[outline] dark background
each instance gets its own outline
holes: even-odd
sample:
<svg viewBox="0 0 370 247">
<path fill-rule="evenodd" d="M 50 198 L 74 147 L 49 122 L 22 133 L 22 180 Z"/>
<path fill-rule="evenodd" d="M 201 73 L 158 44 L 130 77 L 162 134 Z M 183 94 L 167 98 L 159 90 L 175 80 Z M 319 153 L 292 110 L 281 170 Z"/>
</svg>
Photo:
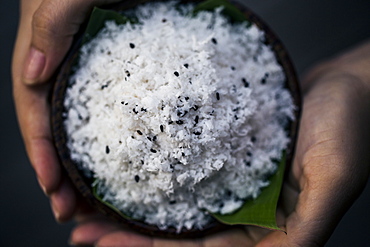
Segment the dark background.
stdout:
<svg viewBox="0 0 370 247">
<path fill-rule="evenodd" d="M 18 18 L 18 0 L 0 0 L 0 132 L 0 246 L 67 246 L 70 231 L 74 223 L 60 225 L 55 222 L 50 209 L 48 200 L 39 189 L 36 178 L 27 158 L 18 128 L 12 98 L 10 69 L 11 55 L 16 34 Z M 266 0 L 260 1 L 254 0 L 241 0 L 265 20 L 279 36 L 287 48 L 300 75 L 309 67 L 324 58 L 329 57 L 370 37 L 370 6 L 368 0 L 329 0 L 325 1 L 315 0 L 306 1 L 288 0 Z M 332 247 L 341 246 L 367 246 L 370 242 L 370 187 L 369 183 L 364 192 L 344 217 L 326 246 Z"/>
</svg>

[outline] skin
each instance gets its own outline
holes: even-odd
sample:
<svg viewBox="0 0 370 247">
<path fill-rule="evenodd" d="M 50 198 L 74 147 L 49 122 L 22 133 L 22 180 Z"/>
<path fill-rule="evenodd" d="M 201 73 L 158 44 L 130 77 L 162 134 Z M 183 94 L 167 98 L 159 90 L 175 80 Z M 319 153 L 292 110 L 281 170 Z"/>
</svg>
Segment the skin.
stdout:
<svg viewBox="0 0 370 247">
<path fill-rule="evenodd" d="M 323 246 L 344 214 L 361 192 L 369 177 L 369 141 L 370 110 L 363 106 L 370 105 L 370 60 L 370 42 L 365 43 L 315 67 L 305 76 L 302 83 L 303 109 L 295 157 L 289 174 L 283 184 L 282 199 L 278 209 L 277 218 L 278 224 L 286 230 L 287 234 L 277 231 L 273 232 L 255 227 L 245 227 L 245 229 L 236 229 L 195 240 L 168 240 L 143 236 L 119 227 L 88 207 L 75 191 L 69 180 L 64 174 L 58 161 L 52 140 L 49 122 L 49 106 L 48 97 L 53 74 L 70 46 L 74 35 L 91 10 L 92 6 L 110 3 L 116 1 L 58 0 L 22 0 L 21 5 L 21 16 L 17 39 L 14 50 L 12 72 L 15 104 L 19 123 L 28 155 L 42 189 L 49 198 L 56 220 L 60 222 L 75 219 L 77 224 L 71 235 L 70 242 L 76 245 L 117 246 L 202 246 L 206 247 L 223 246 Z"/>
</svg>

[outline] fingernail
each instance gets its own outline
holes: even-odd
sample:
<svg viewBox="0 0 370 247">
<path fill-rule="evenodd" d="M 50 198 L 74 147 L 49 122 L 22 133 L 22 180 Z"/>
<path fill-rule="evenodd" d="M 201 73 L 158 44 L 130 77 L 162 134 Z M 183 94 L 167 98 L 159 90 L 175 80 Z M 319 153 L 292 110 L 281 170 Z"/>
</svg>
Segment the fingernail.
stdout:
<svg viewBox="0 0 370 247">
<path fill-rule="evenodd" d="M 52 201 L 52 205 L 51 205 L 54 216 L 57 222 L 61 221 L 60 220 L 60 213 L 59 211 L 53 202 Z"/>
<path fill-rule="evenodd" d="M 35 80 L 37 80 L 41 74 L 45 66 L 46 59 L 44 54 L 40 51 L 32 47 L 31 48 L 29 54 L 23 73 L 23 78 L 25 82 L 26 83 L 31 84 L 35 82 Z"/>
<path fill-rule="evenodd" d="M 45 195 L 47 195 L 47 191 L 45 186 L 42 181 L 38 178 L 37 178 L 39 185 L 43 191 Z"/>
</svg>

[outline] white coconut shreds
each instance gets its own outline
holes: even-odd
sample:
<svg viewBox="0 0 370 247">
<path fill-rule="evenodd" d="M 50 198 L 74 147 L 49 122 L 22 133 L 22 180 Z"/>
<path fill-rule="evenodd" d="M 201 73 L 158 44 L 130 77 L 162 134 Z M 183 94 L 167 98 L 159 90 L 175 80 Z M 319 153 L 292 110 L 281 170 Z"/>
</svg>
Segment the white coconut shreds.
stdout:
<svg viewBox="0 0 370 247">
<path fill-rule="evenodd" d="M 65 125 L 72 157 L 85 172 L 96 179 L 99 193 L 107 201 L 129 216 L 163 228 L 174 227 L 178 230 L 204 227 L 211 219 L 207 212 L 230 213 L 241 207 L 245 199 L 256 198 L 263 187 L 268 185 L 268 177 L 276 171 L 277 165 L 271 160 L 279 160 L 289 141 L 284 128 L 293 117 L 294 106 L 289 92 L 283 87 L 285 76 L 270 47 L 264 44 L 264 33 L 254 25 L 241 24 L 230 25 L 217 8 L 215 12 L 202 12 L 191 18 L 186 13 L 191 8 L 181 9 L 185 14 L 180 14 L 173 3 L 154 3 L 138 8 L 135 13 L 141 23 L 120 25 L 109 22 L 94 40 L 82 47 L 78 71 L 71 77 L 65 100 L 66 116 Z"/>
</svg>

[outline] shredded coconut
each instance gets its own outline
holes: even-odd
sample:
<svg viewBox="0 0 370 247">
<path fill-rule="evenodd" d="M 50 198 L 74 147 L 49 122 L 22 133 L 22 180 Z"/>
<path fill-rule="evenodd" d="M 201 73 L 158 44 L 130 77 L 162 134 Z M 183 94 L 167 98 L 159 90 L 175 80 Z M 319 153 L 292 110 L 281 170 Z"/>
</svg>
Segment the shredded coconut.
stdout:
<svg viewBox="0 0 370 247">
<path fill-rule="evenodd" d="M 178 11 L 174 3 L 152 3 L 137 8 L 134 13 L 141 23 L 120 25 L 107 21 L 105 28 L 89 43 L 82 47 L 78 68 L 70 80 L 65 99 L 66 118 L 65 125 L 72 158 L 86 174 L 95 178 L 99 193 L 104 199 L 129 216 L 163 228 L 174 227 L 178 230 L 204 227 L 211 219 L 207 212 L 226 214 L 231 213 L 240 208 L 245 200 L 257 197 L 263 187 L 269 184 L 268 177 L 276 171 L 276 162 L 290 141 L 284 128 L 293 117 L 294 108 L 290 94 L 284 87 L 285 76 L 270 47 L 264 44 L 264 32 L 247 23 L 231 25 L 221 14 L 221 8 L 211 12 L 201 12 L 194 17 L 189 17 L 190 8 L 186 7 Z"/>
</svg>

